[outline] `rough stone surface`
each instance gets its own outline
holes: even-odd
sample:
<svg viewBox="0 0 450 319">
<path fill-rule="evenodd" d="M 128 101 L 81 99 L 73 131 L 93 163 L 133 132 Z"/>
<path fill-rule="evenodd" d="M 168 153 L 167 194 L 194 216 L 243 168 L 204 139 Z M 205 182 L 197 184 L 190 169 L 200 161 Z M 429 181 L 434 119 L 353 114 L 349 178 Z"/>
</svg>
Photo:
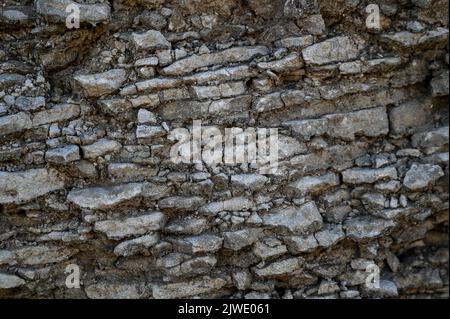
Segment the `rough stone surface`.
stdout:
<svg viewBox="0 0 450 319">
<path fill-rule="evenodd" d="M 380 27 L 367 26 L 370 2 L 357 0 L 33 0 L 0 0 L 0 298 L 135 299 L 170 298 L 276 299 L 449 298 L 448 259 L 449 91 L 448 0 L 406 0 L 374 1 L 380 8 Z M 80 266 L 81 288 L 66 289 L 67 265 Z M 376 266 L 380 269 L 380 285 L 367 285 L 368 268 Z M 269 130 L 277 132 L 276 142 L 263 144 Z M 69 9 L 80 8 L 79 27 Z M 256 151 L 247 142 L 257 139 Z"/>
</svg>

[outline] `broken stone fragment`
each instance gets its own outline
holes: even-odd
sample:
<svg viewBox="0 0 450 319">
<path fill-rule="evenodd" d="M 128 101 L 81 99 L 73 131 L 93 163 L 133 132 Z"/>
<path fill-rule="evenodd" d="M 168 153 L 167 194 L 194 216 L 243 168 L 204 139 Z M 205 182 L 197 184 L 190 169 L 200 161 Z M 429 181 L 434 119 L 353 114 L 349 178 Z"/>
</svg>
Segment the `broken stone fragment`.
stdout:
<svg viewBox="0 0 450 319">
<path fill-rule="evenodd" d="M 413 147 L 417 147 L 426 149 L 427 148 L 441 147 L 449 143 L 449 127 L 445 126 L 425 132 L 416 133 L 412 137 L 412 143 Z"/>
<path fill-rule="evenodd" d="M 414 33 L 406 31 L 401 31 L 396 33 L 390 34 L 383 34 L 381 37 L 381 41 L 393 46 L 397 46 L 403 49 L 419 49 L 431 47 L 437 49 L 445 46 L 448 42 L 449 30 L 445 28 L 439 27 L 434 30 L 431 30 L 424 33 Z"/>
<path fill-rule="evenodd" d="M 222 211 L 239 211 L 251 209 L 255 204 L 251 199 L 244 197 L 236 197 L 223 201 L 217 202 L 213 202 L 201 207 L 199 210 L 201 213 L 209 215 L 214 215 Z"/>
<path fill-rule="evenodd" d="M 400 136 L 415 133 L 423 127 L 431 123 L 432 123 L 433 113 L 433 107 L 434 109 L 432 98 L 428 99 L 414 99 L 403 103 L 390 109 L 389 114 L 391 133 L 396 136 Z"/>
<path fill-rule="evenodd" d="M 344 229 L 348 237 L 358 240 L 378 237 L 388 230 L 395 226 L 397 224 L 393 221 L 369 216 L 362 216 L 349 219 L 344 224 Z"/>
<path fill-rule="evenodd" d="M 45 155 L 45 159 L 49 162 L 60 164 L 63 164 L 71 162 L 81 160 L 79 147 L 76 145 L 70 145 L 64 147 L 52 149 L 48 150 Z"/>
<path fill-rule="evenodd" d="M 220 52 L 200 55 L 193 55 L 184 59 L 175 62 L 169 66 L 161 70 L 161 74 L 166 75 L 175 76 L 190 73 L 195 70 L 201 68 L 216 65 L 239 62 L 245 62 L 260 56 L 268 55 L 271 51 L 266 47 L 258 46 L 256 47 L 241 47 L 231 48 Z"/>
<path fill-rule="evenodd" d="M 177 220 L 171 220 L 165 228 L 165 232 L 170 234 L 181 235 L 197 235 L 205 231 L 208 227 L 208 220 L 205 218 L 184 218 Z"/>
<path fill-rule="evenodd" d="M 145 109 L 140 109 L 138 112 L 138 122 L 142 124 L 155 124 L 157 123 L 157 119 L 154 113 L 149 111 Z"/>
<path fill-rule="evenodd" d="M 19 265 L 37 265 L 54 263 L 58 263 L 64 261 L 68 259 L 73 255 L 79 251 L 77 249 L 67 248 L 55 246 L 29 246 L 20 248 L 10 251 L 4 251 L 0 250 L 0 264 Z"/>
<path fill-rule="evenodd" d="M 33 111 L 45 106 L 46 105 L 44 97 L 33 97 L 19 96 L 15 101 L 15 106 L 22 111 Z"/>
<path fill-rule="evenodd" d="M 190 211 L 195 211 L 207 201 L 203 198 L 198 196 L 191 197 L 187 197 L 178 196 L 174 197 L 169 197 L 162 199 L 158 202 L 159 209 L 177 212 Z"/>
<path fill-rule="evenodd" d="M 264 70 L 270 70 L 276 73 L 288 73 L 297 70 L 301 69 L 303 66 L 303 62 L 299 54 L 295 53 L 292 53 L 279 60 L 268 62 L 262 62 L 257 64 L 257 68 Z"/>
<path fill-rule="evenodd" d="M 342 225 L 338 224 L 326 224 L 321 231 L 318 232 L 314 234 L 314 235 L 318 242 L 319 246 L 327 248 L 328 247 L 330 247 L 335 244 L 341 240 L 345 238 L 345 234 L 343 230 Z"/>
<path fill-rule="evenodd" d="M 303 195 L 312 193 L 316 193 L 339 185 L 340 183 L 338 175 L 333 173 L 329 173 L 321 176 L 309 176 L 301 178 L 294 182 L 289 184 L 289 188 L 294 190 L 296 192 Z"/>
<path fill-rule="evenodd" d="M 433 97 L 448 96 L 449 94 L 449 72 L 448 70 L 441 73 L 432 79 L 431 83 L 432 93 Z"/>
<path fill-rule="evenodd" d="M 384 179 L 390 179 L 394 180 L 398 178 L 397 171 L 395 167 L 386 167 L 384 168 L 376 169 L 362 168 L 358 168 L 345 170 L 342 174 L 344 183 L 355 184 L 371 184 Z"/>
<path fill-rule="evenodd" d="M 349 37 L 343 36 L 332 38 L 327 40 L 313 45 L 303 49 L 302 53 L 304 61 L 308 65 L 323 65 L 338 62 L 342 62 L 358 58 L 359 51 L 357 47 L 353 41 Z"/>
<path fill-rule="evenodd" d="M 160 212 L 153 212 L 153 213 L 142 215 L 141 216 L 128 218 L 124 220 L 111 220 L 99 221 L 95 223 L 95 230 L 106 234 L 108 238 L 113 239 L 119 239 L 139 235 L 143 235 L 155 231 L 162 229 L 166 221 L 165 215 Z"/>
<path fill-rule="evenodd" d="M 153 286 L 153 297 L 156 299 L 174 299 L 194 297 L 195 296 L 205 294 L 210 294 L 217 290 L 221 289 L 223 287 L 227 284 L 227 281 L 221 278 L 215 278 L 205 277 L 201 279 L 195 279 L 188 282 L 173 283 L 165 284 L 158 284 Z"/>
<path fill-rule="evenodd" d="M 98 283 L 92 284 L 87 286 L 84 290 L 86 294 L 89 299 L 138 299 L 148 297 L 149 292 L 146 292 L 147 289 L 144 284 L 123 283 L 117 282 L 105 282 L 103 281 Z"/>
<path fill-rule="evenodd" d="M 166 135 L 166 131 L 160 126 L 159 126 L 138 125 L 136 132 L 136 138 L 141 139 L 154 139 Z"/>
<path fill-rule="evenodd" d="M 138 238 L 122 242 L 114 248 L 114 254 L 117 256 L 121 256 L 126 257 L 144 253 L 150 248 L 157 244 L 159 241 L 159 234 L 150 234 Z"/>
<path fill-rule="evenodd" d="M 122 69 L 114 69 L 102 73 L 83 75 L 78 75 L 74 76 L 74 80 L 82 87 L 87 97 L 98 97 L 110 94 L 118 90 L 121 86 L 127 79 L 127 72 Z"/>
<path fill-rule="evenodd" d="M 25 284 L 26 283 L 24 280 L 17 276 L 3 273 L 0 273 L 0 289 L 9 289 L 19 287 Z"/>
<path fill-rule="evenodd" d="M 223 238 L 213 235 L 205 234 L 201 235 L 174 239 L 173 243 L 176 250 L 185 253 L 194 254 L 198 253 L 215 252 L 219 250 L 222 246 Z"/>
<path fill-rule="evenodd" d="M 296 271 L 301 269 L 302 263 L 301 259 L 297 258 L 292 258 L 284 260 L 275 262 L 263 268 L 253 268 L 254 272 L 260 277 L 275 277 L 279 276 L 288 275 Z"/>
<path fill-rule="evenodd" d="M 8 6 L 0 8 L 0 25 L 4 24 L 9 25 L 26 25 L 30 24 L 35 20 L 36 16 L 33 7 L 25 6 Z"/>
<path fill-rule="evenodd" d="M 55 105 L 48 109 L 38 112 L 34 114 L 32 120 L 33 126 L 37 126 L 51 123 L 64 121 L 69 120 L 75 118 L 79 116 L 81 111 L 80 105 L 74 104 L 67 103 Z"/>
<path fill-rule="evenodd" d="M 281 98 L 281 94 L 280 92 L 276 92 L 268 95 L 263 96 L 257 99 L 254 104 L 253 107 L 254 110 L 259 113 L 270 111 L 277 109 L 283 108 L 285 106 L 282 99 Z"/>
<path fill-rule="evenodd" d="M 307 236 L 288 236 L 284 238 L 284 240 L 290 252 L 294 254 L 303 253 L 311 251 L 315 249 L 319 246 L 318 242 L 314 235 L 311 235 Z"/>
<path fill-rule="evenodd" d="M 268 239 L 261 241 L 256 242 L 252 251 L 255 255 L 256 256 L 264 260 L 278 257 L 283 255 L 287 253 L 288 251 L 286 246 L 282 245 L 281 241 L 275 239 L 269 238 Z"/>
<path fill-rule="evenodd" d="M 0 74 L 0 91 L 6 90 L 16 85 L 22 84 L 26 79 L 25 76 L 18 74 L 14 74 L 2 73 L 4 74 Z"/>
<path fill-rule="evenodd" d="M 146 50 L 169 49 L 171 48 L 171 43 L 165 38 L 161 32 L 154 30 L 150 30 L 143 33 L 133 33 L 131 36 L 134 46 L 139 50 L 141 49 Z"/>
<path fill-rule="evenodd" d="M 83 153 L 83 157 L 87 159 L 94 159 L 101 156 L 114 152 L 119 151 L 122 146 L 120 143 L 114 140 L 111 140 L 103 138 L 90 145 L 82 146 L 81 148 Z"/>
<path fill-rule="evenodd" d="M 110 17 L 111 11 L 109 4 L 80 4 L 71 0 L 36 0 L 35 5 L 36 11 L 47 19 L 53 22 L 60 22 L 65 23 L 71 11 L 66 11 L 67 6 L 78 7 L 80 14 L 80 23 L 88 23 L 95 25 L 98 23 L 108 21 Z"/>
<path fill-rule="evenodd" d="M 291 207 L 275 211 L 267 215 L 262 217 L 265 225 L 269 226 L 285 228 L 294 234 L 301 234 L 316 231 L 322 228 L 323 222 L 322 218 L 314 202 L 309 202 L 299 207 Z"/>
<path fill-rule="evenodd" d="M 142 195 L 143 184 L 139 183 L 132 183 L 123 185 L 108 187 L 99 187 L 80 189 L 70 191 L 68 195 L 67 200 L 82 208 L 97 209 L 112 207 L 118 204 L 132 199 Z"/>
<path fill-rule="evenodd" d="M 425 164 L 418 164 L 414 163 L 408 171 L 405 176 L 403 183 L 404 186 L 413 191 L 417 191 L 425 188 L 431 185 L 437 181 L 437 180 L 445 175 L 441 167 L 437 165 Z"/>
<path fill-rule="evenodd" d="M 54 191 L 64 188 L 64 181 L 57 171 L 52 169 L 31 169 L 31 170 L 15 172 L 0 172 L 0 204 L 15 203 L 17 204 L 29 201 Z"/>
<path fill-rule="evenodd" d="M 240 174 L 238 175 L 232 175 L 231 178 L 231 183 L 234 187 L 246 189 L 253 191 L 259 190 L 259 189 L 263 188 L 266 183 L 269 179 L 266 177 L 262 175 L 256 174 Z"/>
<path fill-rule="evenodd" d="M 236 251 L 238 251 L 246 247 L 251 245 L 257 241 L 263 234 L 262 229 L 251 228 L 247 229 L 243 229 L 238 231 L 230 232 L 223 232 L 224 240 L 224 247 Z"/>
<path fill-rule="evenodd" d="M 308 36 L 296 37 L 292 37 L 286 38 L 276 41 L 276 46 L 280 47 L 284 47 L 290 49 L 302 49 L 309 46 L 313 44 L 314 40 L 313 36 L 311 35 L 306 35 Z"/>
<path fill-rule="evenodd" d="M 31 119 L 28 114 L 24 113 L 17 113 L 12 115 L 0 117 L 0 136 L 3 136 L 9 134 L 20 132 L 32 128 L 32 123 Z"/>
<path fill-rule="evenodd" d="M 398 297 L 398 290 L 396 285 L 393 281 L 385 280 L 380 280 L 378 284 L 378 286 L 374 285 L 363 285 L 362 287 L 362 291 L 363 295 L 368 296 L 372 298 L 393 298 Z"/>
</svg>

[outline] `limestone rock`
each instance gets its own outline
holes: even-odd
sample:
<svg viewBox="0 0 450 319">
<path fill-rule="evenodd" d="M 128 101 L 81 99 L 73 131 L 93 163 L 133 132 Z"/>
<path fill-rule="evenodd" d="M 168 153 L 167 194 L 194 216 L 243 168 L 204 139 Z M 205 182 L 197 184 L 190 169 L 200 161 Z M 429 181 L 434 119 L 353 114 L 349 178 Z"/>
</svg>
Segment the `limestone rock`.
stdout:
<svg viewBox="0 0 450 319">
<path fill-rule="evenodd" d="M 406 174 L 403 182 L 404 186 L 411 190 L 416 191 L 427 187 L 433 183 L 441 177 L 445 175 L 441 167 L 437 165 L 425 164 L 413 164 Z"/>
<path fill-rule="evenodd" d="M 161 32 L 154 30 L 150 30 L 143 33 L 133 33 L 131 37 L 133 43 L 137 49 L 153 50 L 158 49 L 171 49 L 171 43 L 165 38 Z"/>
<path fill-rule="evenodd" d="M 122 69 L 114 69 L 102 73 L 83 75 L 78 75 L 74 76 L 75 81 L 82 87 L 85 93 L 89 97 L 100 97 L 117 91 L 126 80 L 127 76 L 127 72 Z"/>
<path fill-rule="evenodd" d="M 80 160 L 80 151 L 78 146 L 76 145 L 70 145 L 64 147 L 53 149 L 48 150 L 45 155 L 46 160 L 53 163 L 62 164 Z"/>
<path fill-rule="evenodd" d="M 1 273 L 0 274 L 0 289 L 9 289 L 19 287 L 25 284 L 26 282 L 18 276 Z"/>
<path fill-rule="evenodd" d="M 32 124 L 30 117 L 25 113 L 17 113 L 12 115 L 0 117 L 0 136 L 23 131 L 31 128 Z"/>
<path fill-rule="evenodd" d="M 52 169 L 32 169 L 30 170 L 10 173 L 8 172 L 0 172 L 0 204 L 15 203 L 17 204 L 29 201 L 57 190 L 64 188 L 65 184 L 63 178 L 58 173 L 58 172 Z"/>
<path fill-rule="evenodd" d="M 237 231 L 231 232 L 227 232 L 223 233 L 224 241 L 224 247 L 233 250 L 238 251 L 242 249 L 247 246 L 249 246 L 256 242 L 262 234 L 262 229 L 244 229 Z"/>
<path fill-rule="evenodd" d="M 386 231 L 390 229 L 396 225 L 394 221 L 378 218 L 366 216 L 352 218 L 348 220 L 344 223 L 344 227 L 347 237 L 353 238 L 357 240 L 377 237 L 381 235 Z"/>
<path fill-rule="evenodd" d="M 336 62 L 343 62 L 357 58 L 359 53 L 358 49 L 352 40 L 349 37 L 343 36 L 332 38 L 327 40 L 313 45 L 303 49 L 302 53 L 304 61 L 308 65 L 321 65 L 328 64 Z"/>
<path fill-rule="evenodd" d="M 299 207 L 292 207 L 273 212 L 263 217 L 264 224 L 268 226 L 279 227 L 284 228 L 295 234 L 299 234 L 319 230 L 323 224 L 322 218 L 314 202 L 309 202 Z"/>
<path fill-rule="evenodd" d="M 160 230 L 164 226 L 166 219 L 164 214 L 159 212 L 154 212 L 149 214 L 143 215 L 137 217 L 133 217 L 122 220 L 110 220 L 100 221 L 95 223 L 95 230 L 106 234 L 109 238 L 114 239 L 118 239 L 133 236 L 146 234 L 150 232 Z M 131 244 L 143 243 L 138 241 Z"/>
</svg>

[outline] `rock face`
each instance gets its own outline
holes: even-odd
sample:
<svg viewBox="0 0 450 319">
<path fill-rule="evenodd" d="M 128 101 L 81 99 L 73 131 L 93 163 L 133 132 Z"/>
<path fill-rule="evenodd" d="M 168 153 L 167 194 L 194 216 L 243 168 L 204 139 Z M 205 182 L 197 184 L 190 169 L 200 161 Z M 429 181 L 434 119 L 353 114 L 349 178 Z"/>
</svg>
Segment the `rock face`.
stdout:
<svg viewBox="0 0 450 319">
<path fill-rule="evenodd" d="M 345 0 L 33 0 L 0 0 L 0 298 L 140 299 L 167 298 L 279 299 L 448 298 L 449 234 L 448 197 L 449 153 L 448 98 L 449 89 L 448 0 L 378 1 L 381 25 L 369 25 L 369 1 Z M 67 266 L 80 266 L 80 288 L 66 288 Z M 379 282 L 368 282 L 369 275 L 379 271 Z"/>
</svg>

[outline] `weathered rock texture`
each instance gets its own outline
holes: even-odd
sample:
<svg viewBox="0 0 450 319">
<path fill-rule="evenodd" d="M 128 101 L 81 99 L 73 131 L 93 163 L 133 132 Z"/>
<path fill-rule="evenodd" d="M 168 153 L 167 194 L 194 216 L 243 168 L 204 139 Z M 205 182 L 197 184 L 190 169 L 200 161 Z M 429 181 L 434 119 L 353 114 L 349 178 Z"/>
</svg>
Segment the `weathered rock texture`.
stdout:
<svg viewBox="0 0 450 319">
<path fill-rule="evenodd" d="M 373 298 L 448 297 L 448 89 L 448 0 L 390 0 L 268 0 L 151 0 L 2 0 L 0 7 L 0 298 L 189 298 L 193 297 L 258 298 Z M 192 121 L 202 119 L 203 126 L 279 128 L 279 169 L 276 174 L 261 175 L 257 167 L 174 164 L 170 160 L 170 130 L 191 127 Z M 81 289 L 67 289 L 65 269 L 71 263 L 81 267 Z M 374 3 L 380 5 L 381 29 L 366 28 L 366 6 Z M 66 28 L 66 6 L 80 4 L 80 29 Z M 381 270 L 380 288 L 366 286 L 367 267 L 376 264 Z"/>
</svg>

